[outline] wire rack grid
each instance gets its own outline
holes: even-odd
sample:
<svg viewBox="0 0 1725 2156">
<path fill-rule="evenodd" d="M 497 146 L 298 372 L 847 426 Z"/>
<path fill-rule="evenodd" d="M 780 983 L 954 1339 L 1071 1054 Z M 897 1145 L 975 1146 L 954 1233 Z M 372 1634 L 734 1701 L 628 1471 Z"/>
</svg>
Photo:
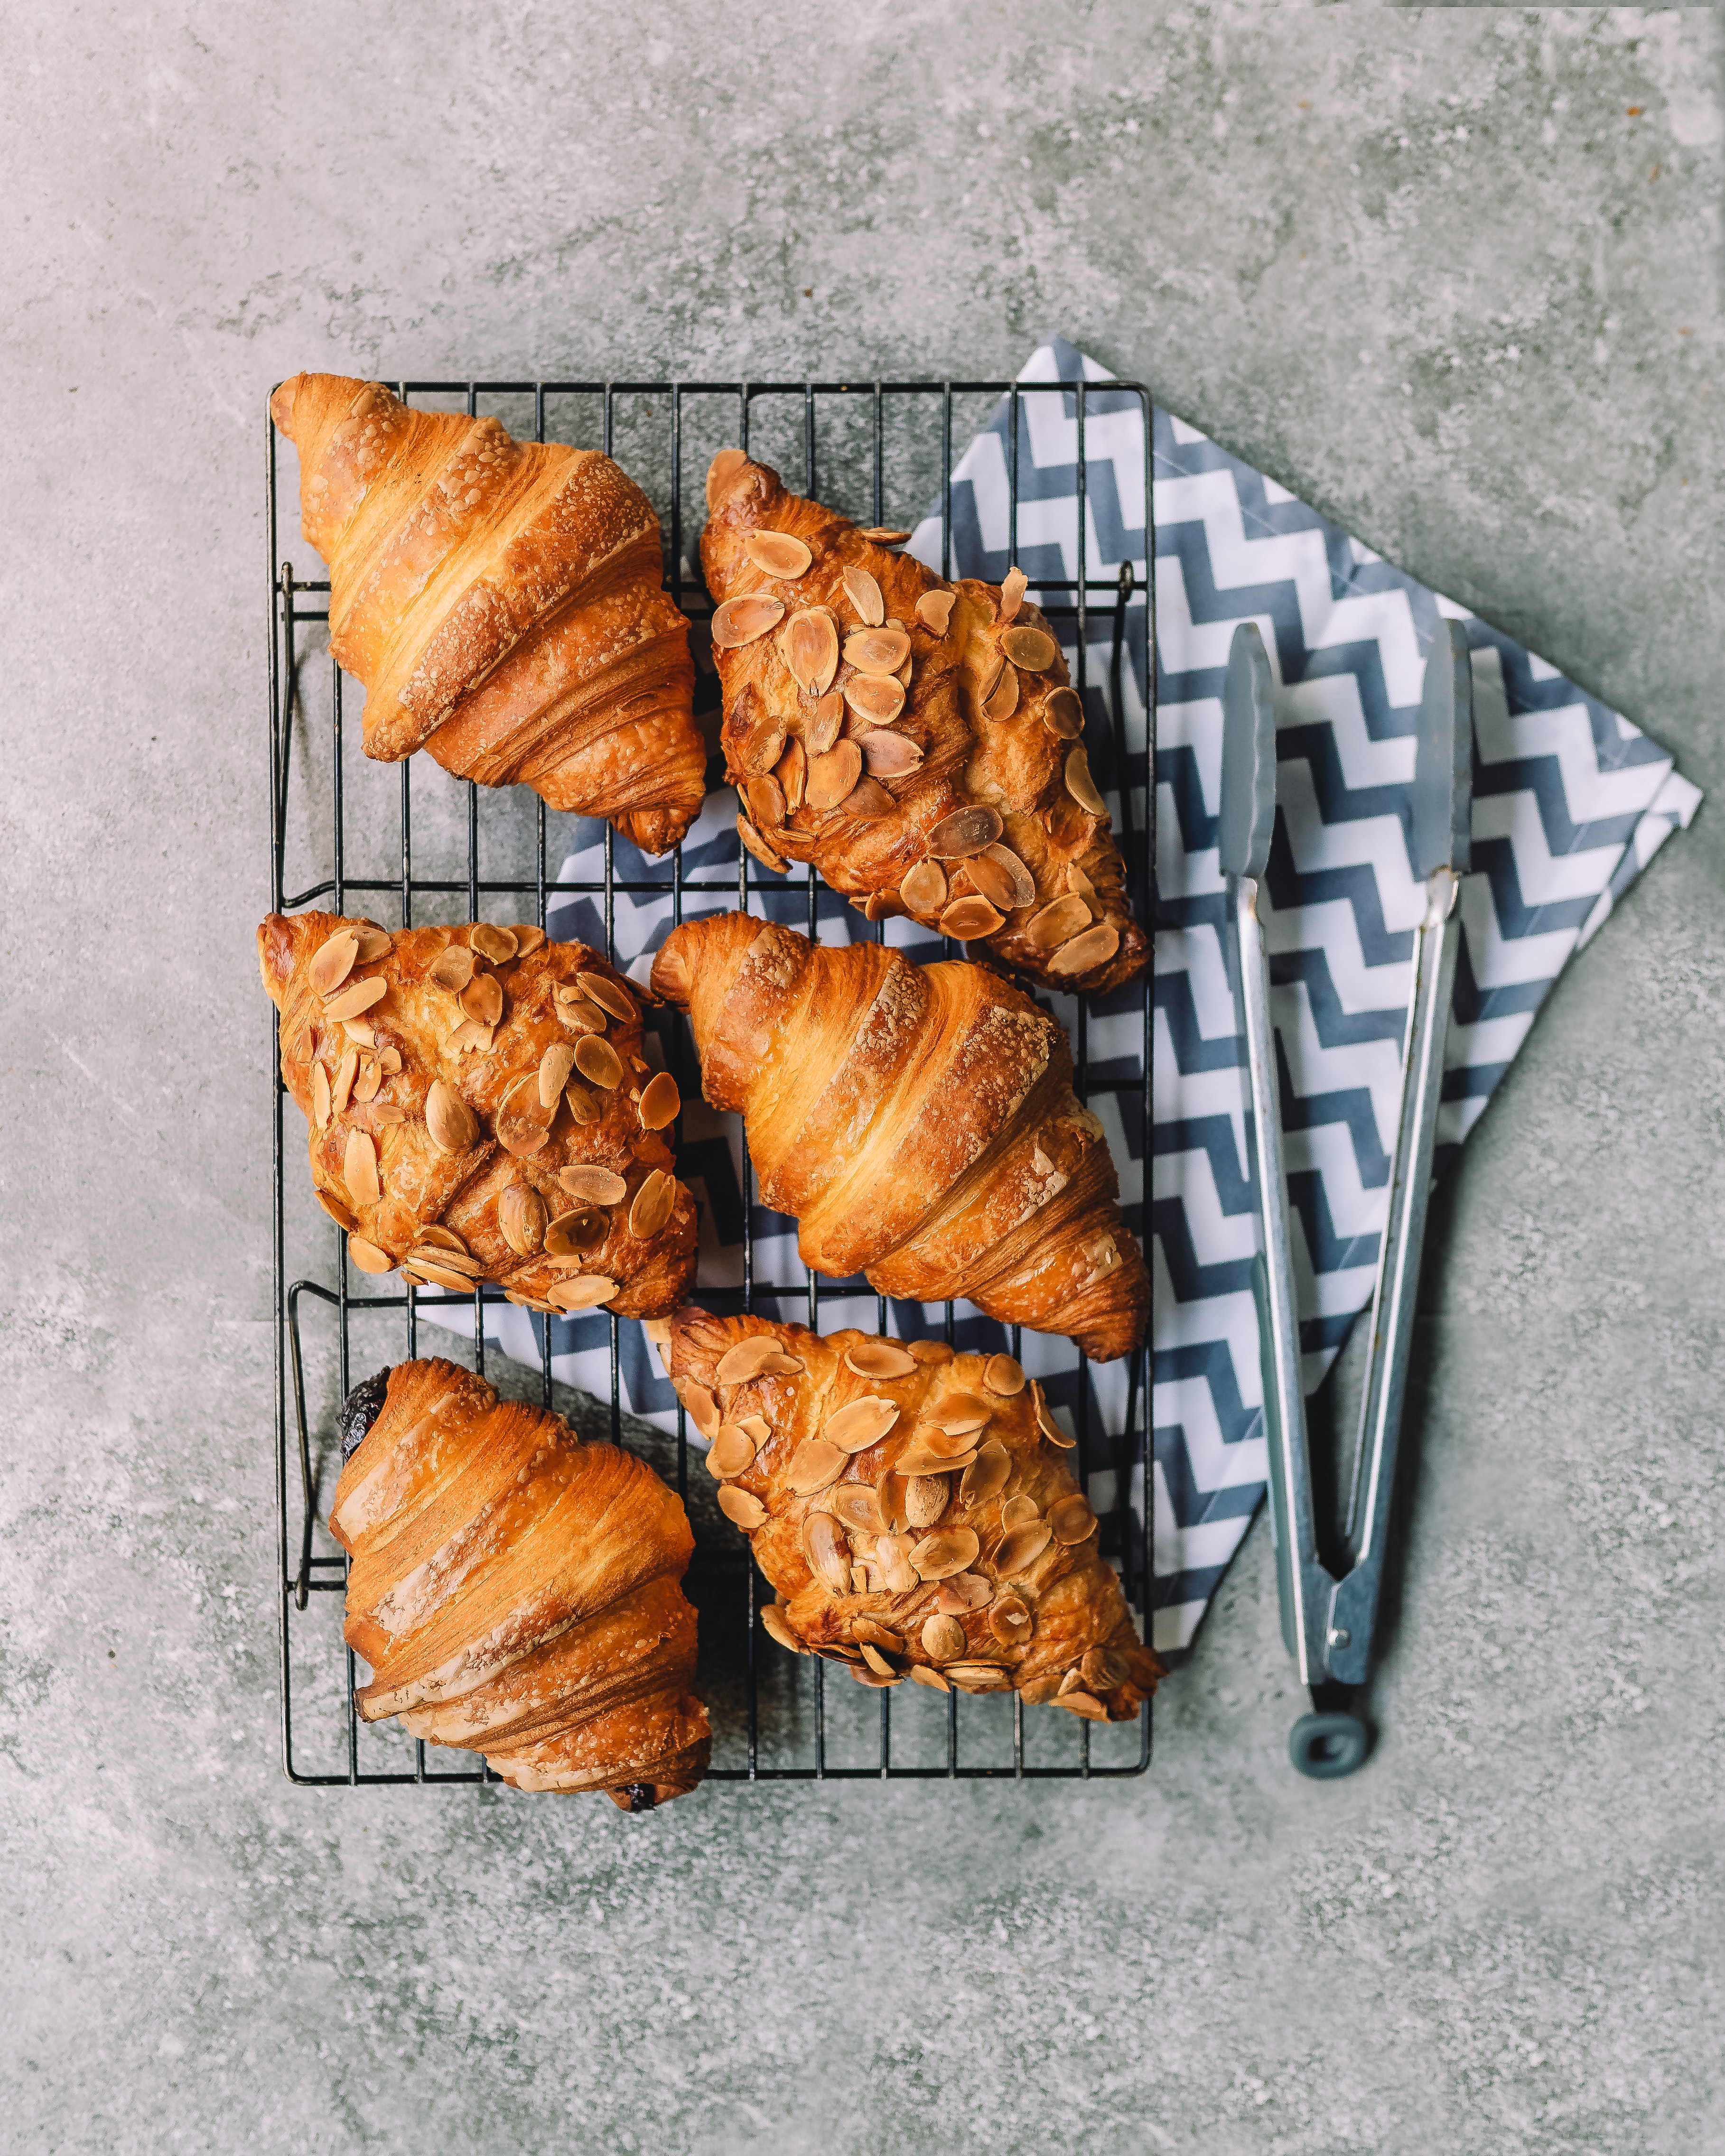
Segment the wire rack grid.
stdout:
<svg viewBox="0 0 1725 2156">
<path fill-rule="evenodd" d="M 1142 406 L 1147 591 L 1128 565 L 1103 578 L 1088 571 L 1086 426 L 1091 382 L 398 382 L 398 396 L 470 413 L 512 403 L 540 441 L 584 431 L 608 455 L 624 421 L 655 417 L 660 434 L 628 469 L 655 495 L 666 541 L 666 589 L 700 634 L 713 609 L 686 547 L 685 472 L 699 433 L 749 446 L 769 410 L 785 448 L 801 447 L 801 490 L 814 497 L 826 468 L 821 425 L 835 412 L 844 419 L 836 489 L 860 490 L 875 526 L 884 523 L 891 419 L 914 410 L 923 449 L 937 455 L 943 572 L 952 573 L 955 413 L 967 399 L 1006 400 L 1010 562 L 1019 562 L 1020 408 L 1028 396 L 1061 393 L 1076 424 L 1077 574 L 1034 579 L 1032 594 L 1076 649 L 1075 684 L 1086 705 L 1093 763 L 1115 779 L 1139 918 L 1152 919 L 1156 668 L 1148 390 L 1111 381 L 1106 391 Z M 298 576 L 282 547 L 281 437 L 266 418 L 270 590 L 269 725 L 271 902 L 276 912 L 321 904 L 340 914 L 359 897 L 408 927 L 438 908 L 476 921 L 489 901 L 530 900 L 536 921 L 575 893 L 602 909 L 606 957 L 615 962 L 618 899 L 669 898 L 671 921 L 721 901 L 783 918 L 797 880 L 765 870 L 739 845 L 733 874 L 690 873 L 683 847 L 633 873 L 603 826 L 601 874 L 551 873 L 547 809 L 533 800 L 531 873 L 482 874 L 481 789 L 411 757 L 398 766 L 393 833 L 369 819 L 367 852 L 388 848 L 388 869 L 351 867 L 347 677 L 324 652 L 328 708 L 316 720 L 305 692 L 328 611 L 328 581 Z M 420 1353 L 420 1323 L 465 1324 L 473 1367 L 483 1374 L 502 1291 L 479 1285 L 470 1297 L 415 1287 L 357 1293 L 342 1235 L 331 1222 L 318 1272 L 290 1279 L 285 1107 L 272 1013 L 269 1050 L 273 1130 L 273 1229 L 282 1760 L 288 1779 L 301 1785 L 476 1785 L 498 1780 L 486 1765 L 431 1766 L 424 1743 L 401 1738 L 399 1757 L 363 1758 L 354 1656 L 330 1626 L 305 1645 L 300 1628 L 345 1589 L 347 1563 L 321 1521 L 318 1445 L 355 1379 L 355 1326 L 388 1319 L 408 1358 Z M 1018 1695 L 896 1694 L 828 1686 L 828 1664 L 760 1648 L 760 1581 L 741 1536 L 721 1514 L 693 1504 L 704 1670 L 715 1719 L 714 1781 L 1121 1778 L 1142 1774 L 1151 1760 L 1151 1707 L 1123 1730 L 1045 1714 L 1060 1730 L 1034 1745 Z M 1103 1540 L 1147 1630 L 1154 1532 L 1148 1341 L 1127 1370 L 1124 1411 L 1098 1430 L 1088 1374 L 1076 1347 L 1075 1470 L 1083 1487 L 1099 1467 L 1113 1471 Z M 757 1278 L 757 1204 L 743 1145 L 741 1285 L 696 1288 L 710 1308 L 798 1307 L 818 1331 L 824 1306 L 873 1297 L 876 1332 L 889 1332 L 889 1306 L 863 1283 Z M 328 820 L 327 872 L 302 889 L 289 889 L 290 824 L 301 795 Z M 465 824 L 465 873 L 427 874 L 416 853 L 415 803 L 423 818 L 432 785 L 444 838 Z M 1147 1197 L 1154 983 L 1142 984 L 1141 1066 L 1116 1093 L 1137 1093 Z M 1122 672 L 1134 619 L 1133 670 L 1142 663 L 1146 743 L 1128 753 Z M 614 1443 L 643 1435 L 622 1407 L 619 1318 L 608 1322 L 609 1434 Z M 699 1064 L 680 1016 L 670 1025 L 665 1059 L 686 1099 L 699 1091 Z M 680 1406 L 657 1466 L 691 1497 L 687 1430 Z M 550 1406 L 562 1321 L 533 1317 L 542 1398 Z M 296 1750 L 295 1706 L 315 1694 L 326 1757 L 312 1766 Z M 1072 1029 L 1079 1098 L 1092 1096 L 1087 1008 L 1079 998 Z M 308 1301 L 334 1320 L 334 1339 L 314 1371 L 302 1317 Z M 817 941 L 826 893 L 811 865 L 794 904 Z M 1100 624 L 1108 649 L 1106 705 L 1091 696 L 1091 644 Z M 944 1337 L 977 1339 L 980 1314 L 947 1303 Z M 716 701 L 716 685 L 705 670 L 696 706 Z M 1021 1354 L 1019 1329 L 994 1327 Z M 1096 1754 L 1125 1737 L 1124 1756 Z M 897 463 L 916 468 L 916 442 Z"/>
</svg>

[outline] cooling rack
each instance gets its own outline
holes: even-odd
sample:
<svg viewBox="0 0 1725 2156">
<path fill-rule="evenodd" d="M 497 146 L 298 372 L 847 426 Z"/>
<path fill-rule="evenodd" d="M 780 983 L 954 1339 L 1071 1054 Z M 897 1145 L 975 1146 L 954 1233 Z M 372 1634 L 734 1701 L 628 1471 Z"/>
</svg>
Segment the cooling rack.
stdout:
<svg viewBox="0 0 1725 2156">
<path fill-rule="evenodd" d="M 342 1234 L 312 1204 L 297 1120 L 286 1130 L 272 1012 L 267 1050 L 273 1122 L 273 1246 L 282 1759 L 288 1779 L 303 1785 L 479 1786 L 498 1780 L 475 1753 L 440 1750 L 355 1715 L 356 1661 L 340 1635 L 347 1563 L 322 1518 L 341 1462 L 333 1434 L 341 1399 L 372 1368 L 429 1351 L 464 1358 L 505 1392 L 557 1404 L 585 1430 L 643 1451 L 689 1502 L 697 1549 L 685 1585 L 700 1613 L 701 1688 L 715 1725 L 711 1781 L 1125 1778 L 1143 1774 L 1151 1760 L 1151 1707 L 1122 1726 L 1024 1708 L 1017 1696 L 862 1689 L 823 1661 L 785 1655 L 758 1626 L 765 1587 L 738 1532 L 713 1504 L 680 1406 L 657 1427 L 624 1410 L 624 1365 L 638 1389 L 647 1361 L 638 1325 L 603 1312 L 553 1320 L 507 1306 L 495 1287 L 463 1296 L 404 1285 L 393 1294 L 350 1268 Z M 1152 919 L 1155 696 L 1153 598 L 1125 567 L 1092 574 L 1086 429 L 1099 396 L 1142 407 L 1146 562 L 1153 564 L 1150 393 L 1139 383 L 877 381 L 864 382 L 398 382 L 396 393 L 432 409 L 494 413 L 516 436 L 573 442 L 614 454 L 655 501 L 665 542 L 665 589 L 692 622 L 698 658 L 711 611 L 696 553 L 706 461 L 733 441 L 778 465 L 790 484 L 877 526 L 937 502 L 943 571 L 953 564 L 955 429 L 966 439 L 1004 405 L 1009 561 L 1019 562 L 1021 414 L 1028 399 L 1060 395 L 1076 448 L 1076 575 L 1031 574 L 1031 589 L 1072 660 L 1093 770 L 1121 803 L 1120 837 L 1141 920 Z M 367 763 L 350 721 L 362 694 L 327 654 L 328 583 L 294 566 L 316 557 L 300 538 L 292 449 L 266 418 L 270 588 L 269 726 L 271 907 L 363 911 L 388 927 L 485 917 L 546 924 L 617 953 L 618 907 L 739 908 L 805 927 L 870 932 L 809 870 L 777 876 L 729 840 L 685 844 L 651 861 L 603 827 L 554 814 L 523 788 L 482 789 L 418 756 L 393 767 Z M 678 1122 L 679 1170 L 703 1198 L 701 1302 L 912 1337 L 937 1328 L 962 1347 L 1027 1352 L 1019 1335 L 960 1302 L 933 1314 L 802 1269 L 787 1224 L 760 1206 L 740 1130 L 692 1141 Z M 1150 1347 L 1103 1387 L 1070 1343 L 1057 1342 L 1064 1378 L 1034 1365 L 1077 1443 L 1071 1460 L 1102 1519 L 1102 1543 L 1147 1634 L 1153 1589 Z M 1055 1001 L 1072 1036 L 1080 1099 L 1108 1096 L 1149 1180 L 1153 988 L 1127 991 L 1136 1052 L 1121 1056 L 1121 996 L 1111 1000 L 1108 1055 L 1092 1057 L 1090 1009 Z M 660 1050 L 688 1103 L 699 1101 L 698 1062 L 681 1015 L 657 1011 Z M 716 741 L 717 681 L 704 664 L 696 705 Z M 1143 702 L 1142 745 L 1129 746 L 1124 711 L 1134 683 Z M 709 765 L 709 811 L 731 812 L 718 763 Z M 578 1370 L 596 1398 L 570 1394 L 558 1376 Z M 1127 1220 L 1142 1235 L 1148 1206 L 1127 1203 Z"/>
</svg>

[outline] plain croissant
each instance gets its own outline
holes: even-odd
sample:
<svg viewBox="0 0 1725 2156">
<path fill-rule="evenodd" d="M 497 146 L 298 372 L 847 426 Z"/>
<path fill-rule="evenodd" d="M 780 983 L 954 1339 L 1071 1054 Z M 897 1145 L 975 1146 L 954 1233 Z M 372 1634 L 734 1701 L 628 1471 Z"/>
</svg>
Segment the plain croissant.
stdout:
<svg viewBox="0 0 1725 2156">
<path fill-rule="evenodd" d="M 1064 1463 L 1070 1440 L 1018 1363 L 1008 1356 L 957 1355 L 942 1342 L 893 1342 L 849 1329 L 827 1337 L 747 1315 L 721 1319 L 691 1307 L 649 1326 L 676 1392 L 709 1444 L 706 1459 L 726 1515 L 750 1537 L 752 1555 L 780 1599 L 762 1620 L 780 1645 L 848 1661 L 865 1685 L 913 1681 L 971 1692 L 1014 1688 L 1030 1704 L 1052 1701 L 1090 1720 L 1128 1719 L 1153 1688 L 1162 1666 L 1139 1639 L 1116 1573 L 1100 1553 L 1097 1518 Z"/>
<path fill-rule="evenodd" d="M 351 1558 L 344 1635 L 373 1673 L 354 1700 L 366 1722 L 396 1716 L 413 1737 L 482 1753 L 502 1779 L 525 1790 L 605 1789 L 624 1810 L 644 1810 L 695 1788 L 707 1768 L 711 1743 L 706 1711 L 694 1693 L 697 1623 L 680 1585 L 694 1545 L 682 1503 L 641 1460 L 611 1445 L 583 1445 L 558 1415 L 499 1399 L 484 1381 L 442 1359 L 403 1363 L 356 1390 L 344 1418 L 348 1452 L 329 1516 L 331 1531 Z"/>
<path fill-rule="evenodd" d="M 366 685 L 363 737 L 367 755 L 393 762 L 424 747 L 449 771 L 491 786 L 524 782 L 556 809 L 607 819 L 648 853 L 661 852 L 681 838 L 703 801 L 706 749 L 691 717 L 694 677 L 685 620 L 663 592 L 660 526 L 648 499 L 608 456 L 561 444 L 516 442 L 496 419 L 409 409 L 380 383 L 326 374 L 299 374 L 275 390 L 270 411 L 300 452 L 302 527 L 331 569 L 330 644 L 335 658 Z"/>
<path fill-rule="evenodd" d="M 695 1272 L 696 1214 L 663 1134 L 680 1106 L 675 1081 L 642 1060 L 640 1006 L 620 976 L 584 945 L 547 942 L 537 927 L 435 927 L 389 933 L 367 922 L 311 912 L 268 917 L 257 932 L 263 983 L 279 1008 L 282 1080 L 308 1120 L 311 1169 L 321 1204 L 347 1232 L 356 1265 L 461 1291 L 479 1281 L 501 1281 L 511 1301 L 553 1314 L 603 1306 L 624 1316 L 660 1313 L 675 1306 Z"/>
<path fill-rule="evenodd" d="M 1144 971 L 1149 944 L 1130 911 L 1123 864 L 1081 745 L 1082 710 L 1045 619 L 1024 603 L 1024 577 L 1014 570 L 1001 588 L 968 579 L 950 585 L 911 557 L 891 552 L 837 513 L 788 492 L 777 473 L 732 449 L 715 459 L 706 485 L 711 516 L 701 545 L 706 579 L 716 601 L 712 643 L 724 693 L 723 750 L 744 804 L 739 833 L 768 866 L 811 861 L 833 888 L 864 901 L 870 919 L 903 913 L 956 939 L 983 941 L 1002 961 L 1045 983 L 1091 993 L 1118 987 Z"/>
<path fill-rule="evenodd" d="M 958 961 L 919 968 L 882 945 L 815 946 L 789 929 L 732 913 L 688 921 L 671 932 L 654 962 L 653 990 L 690 1014 L 706 1100 L 742 1114 L 763 1201 L 798 1220 L 801 1257 L 815 1270 L 841 1278 L 861 1271 L 880 1294 L 924 1301 L 963 1296 L 1002 1322 L 1071 1336 L 1097 1361 L 1121 1357 L 1142 1342 L 1151 1293 L 1144 1261 L 1117 1204 L 1117 1178 L 1101 1126 L 1074 1097 L 1070 1048 L 1059 1024 L 988 968 Z"/>
</svg>

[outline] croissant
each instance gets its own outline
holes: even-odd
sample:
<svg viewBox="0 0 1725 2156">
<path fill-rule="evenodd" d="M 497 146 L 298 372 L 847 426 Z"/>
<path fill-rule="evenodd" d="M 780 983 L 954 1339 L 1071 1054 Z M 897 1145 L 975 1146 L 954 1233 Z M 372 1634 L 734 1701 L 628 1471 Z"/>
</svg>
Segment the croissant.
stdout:
<svg viewBox="0 0 1725 2156">
<path fill-rule="evenodd" d="M 799 1221 L 799 1253 L 815 1271 L 842 1278 L 862 1271 L 879 1293 L 924 1301 L 963 1296 L 1002 1322 L 1072 1336 L 1095 1360 L 1117 1358 L 1142 1342 L 1151 1295 L 1142 1256 L 1117 1204 L 1117 1178 L 1101 1123 L 1074 1097 L 1070 1050 L 1061 1026 L 992 971 L 960 961 L 918 968 L 885 946 L 815 947 L 791 930 L 735 913 L 685 921 L 662 945 L 651 973 L 654 992 L 689 1013 L 708 1101 L 742 1114 L 763 1201 Z"/>
<path fill-rule="evenodd" d="M 1131 913 L 1122 860 L 1082 746 L 1083 710 L 1044 616 L 1024 603 L 1025 578 L 1015 569 L 1000 588 L 968 579 L 951 585 L 912 558 L 890 552 L 837 513 L 788 492 L 777 473 L 732 449 L 714 459 L 706 485 L 711 516 L 701 545 L 706 583 L 716 601 L 712 644 L 724 692 L 723 752 L 744 803 L 739 835 L 768 866 L 811 861 L 834 889 L 863 901 L 870 920 L 901 913 L 956 939 L 982 942 L 1004 963 L 1043 983 L 1088 993 L 1117 988 L 1143 972 L 1150 947 Z"/>
<path fill-rule="evenodd" d="M 1139 1639 L 1116 1573 L 1099 1553 L 1097 1518 L 1063 1462 L 1070 1440 L 1018 1363 L 1007 1355 L 958 1354 L 936 1341 L 897 1343 L 848 1329 L 827 1337 L 747 1315 L 720 1319 L 692 1306 L 648 1326 L 679 1397 L 705 1436 L 722 1510 L 750 1538 L 754 1558 L 780 1599 L 762 1621 L 781 1645 L 850 1661 L 865 1685 L 911 1680 L 943 1690 L 1015 1690 L 1029 1704 L 1052 1701 L 1090 1720 L 1126 1720 L 1153 1689 L 1162 1666 Z"/>
<path fill-rule="evenodd" d="M 675 1081 L 642 1060 L 640 1008 L 622 978 L 584 945 L 546 942 L 542 929 L 476 924 L 388 932 L 367 922 L 313 912 L 268 917 L 257 932 L 263 983 L 279 1008 L 282 1081 L 308 1119 L 311 1170 L 321 1204 L 348 1235 L 348 1252 L 359 1269 L 463 1291 L 479 1281 L 501 1281 L 511 1301 L 552 1314 L 603 1306 L 625 1316 L 661 1312 L 675 1306 L 696 1270 L 696 1213 L 663 1134 L 680 1106 Z"/>
<path fill-rule="evenodd" d="M 300 451 L 304 536 L 331 567 L 330 649 L 366 685 L 363 743 L 369 756 L 393 762 L 424 746 L 449 771 L 492 786 L 521 781 L 557 809 L 607 818 L 646 852 L 659 853 L 680 839 L 703 802 L 706 749 L 691 717 L 694 681 L 685 619 L 663 592 L 659 523 L 646 497 L 608 456 L 562 444 L 516 442 L 496 419 L 409 409 L 379 382 L 302 372 L 275 390 L 270 412 Z"/>
<path fill-rule="evenodd" d="M 707 1712 L 692 1691 L 696 1656 L 696 1616 L 680 1587 L 694 1543 L 681 1502 L 642 1460 L 612 1445 L 583 1445 L 558 1415 L 499 1399 L 489 1384 L 444 1360 L 404 1363 L 357 1388 L 344 1411 L 344 1465 L 329 1517 L 332 1532 L 351 1558 L 344 1635 L 373 1671 L 354 1700 L 366 1722 L 396 1716 L 413 1737 L 482 1753 L 502 1779 L 524 1790 L 604 1789 L 624 1810 L 644 1810 L 694 1788 L 707 1768 L 711 1744 Z"/>
</svg>

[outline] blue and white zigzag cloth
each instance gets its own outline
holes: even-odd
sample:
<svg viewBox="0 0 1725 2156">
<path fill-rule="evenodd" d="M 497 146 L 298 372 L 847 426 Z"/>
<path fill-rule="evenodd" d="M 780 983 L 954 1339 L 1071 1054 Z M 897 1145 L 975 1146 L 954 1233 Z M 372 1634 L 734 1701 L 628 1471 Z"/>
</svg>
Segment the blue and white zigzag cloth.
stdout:
<svg viewBox="0 0 1725 2156">
<path fill-rule="evenodd" d="M 1308 1392 L 1318 1385 L 1370 1295 L 1386 1204 L 1414 930 L 1424 903 L 1409 857 L 1414 730 L 1430 638 L 1441 615 L 1463 621 L 1473 650 L 1477 726 L 1473 873 L 1466 880 L 1439 1166 L 1474 1125 L 1562 968 L 1700 797 L 1653 741 L 1507 638 L 1418 583 L 1188 425 L 1158 410 L 1153 436 L 1158 673 L 1156 1026 L 1149 1248 L 1154 1276 L 1155 1641 L 1164 1651 L 1185 1648 L 1263 1493 L 1265 1466 L 1257 1332 L 1249 1275 L 1255 1235 L 1243 1068 L 1215 850 L 1223 670 L 1235 626 L 1256 622 L 1276 674 L 1281 767 L 1269 937 Z M 1076 398 L 1035 383 L 1109 377 L 1067 343 L 1040 346 L 1019 377 L 1018 556 L 1031 583 L 1078 574 Z M 1086 390 L 1086 574 L 1111 579 L 1129 562 L 1143 591 L 1146 522 L 1142 403 L 1136 394 Z M 1130 1223 L 1145 1233 L 1141 998 L 1131 990 L 1091 1005 L 1088 1047 Z M 1113 623 L 1108 609 L 1092 618 L 1087 670 L 1092 763 L 1122 829 L 1146 830 L 1146 703 L 1141 620 L 1126 634 L 1122 767 L 1111 767 L 1102 697 Z M 951 573 L 999 581 L 1009 566 L 1009 411 L 1005 402 L 954 470 Z M 701 1281 L 717 1286 L 738 1276 L 742 1175 L 737 1120 L 688 1104 L 682 1168 L 704 1199 Z M 598 1315 L 553 1327 L 554 1368 L 569 1383 L 608 1390 L 608 1323 Z M 713 794 L 684 849 L 689 875 L 735 870 L 734 795 Z M 670 897 L 618 901 L 618 961 L 640 974 L 670 925 Z M 668 1423 L 675 1403 L 634 1326 L 623 1327 L 622 1393 L 632 1410 Z M 1025 1337 L 1024 1355 L 1067 1419 L 1082 1410 L 1069 1349 Z M 759 1276 L 798 1279 L 793 1224 L 755 1209 Z M 602 940 L 598 910 L 572 895 L 552 911 L 552 933 Z M 1088 1374 L 1096 1407 L 1119 1428 L 1126 1378 L 1116 1365 Z M 526 1313 L 503 1308 L 493 1322 L 506 1352 L 539 1360 Z M 807 926 L 805 888 L 765 876 L 768 910 Z M 823 940 L 845 941 L 860 917 L 829 893 L 816 894 Z M 595 874 L 601 834 L 593 825 L 563 867 L 566 881 Z M 909 550 L 939 567 L 944 536 L 937 511 L 919 526 Z M 825 1304 L 823 1322 L 873 1324 L 873 1300 L 863 1288 L 855 1310 Z M 940 1313 L 906 1308 L 893 1330 L 934 1329 Z M 911 924 L 892 923 L 891 940 L 925 957 Z M 1111 1474 L 1091 1478 L 1099 1511 L 1112 1502 Z M 983 1345 L 980 1318 L 961 1327 L 962 1345 Z M 638 873 L 632 849 L 619 845 L 619 876 Z"/>
</svg>

